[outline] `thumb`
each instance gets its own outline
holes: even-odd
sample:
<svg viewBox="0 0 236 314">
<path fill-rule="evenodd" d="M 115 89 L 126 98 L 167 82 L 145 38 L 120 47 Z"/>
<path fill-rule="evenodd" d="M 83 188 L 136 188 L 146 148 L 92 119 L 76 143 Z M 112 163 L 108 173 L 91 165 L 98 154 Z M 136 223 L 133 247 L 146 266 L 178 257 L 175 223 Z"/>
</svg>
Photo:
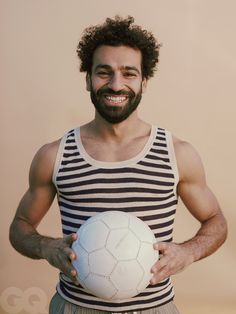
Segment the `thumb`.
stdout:
<svg viewBox="0 0 236 314">
<path fill-rule="evenodd" d="M 154 244 L 154 248 L 155 250 L 159 250 L 161 252 L 165 251 L 168 247 L 168 243 L 164 242 L 158 242 Z"/>
<path fill-rule="evenodd" d="M 71 233 L 73 234 L 67 235 L 68 236 L 64 237 L 64 241 L 67 245 L 71 246 L 73 242 L 77 240 L 77 234 L 75 233 Z"/>
</svg>

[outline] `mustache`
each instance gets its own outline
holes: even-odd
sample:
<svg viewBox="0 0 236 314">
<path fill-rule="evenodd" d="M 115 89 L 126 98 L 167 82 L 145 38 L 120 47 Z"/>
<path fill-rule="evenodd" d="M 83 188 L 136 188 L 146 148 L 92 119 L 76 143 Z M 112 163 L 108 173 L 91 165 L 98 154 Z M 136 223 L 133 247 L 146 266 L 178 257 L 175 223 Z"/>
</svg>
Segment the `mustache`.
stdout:
<svg viewBox="0 0 236 314">
<path fill-rule="evenodd" d="M 135 93 L 131 91 L 122 90 L 118 91 L 115 91 L 109 88 L 102 88 L 97 91 L 97 95 L 100 96 L 105 94 L 114 95 L 112 96 L 126 95 L 130 97 L 136 96 L 135 95 Z"/>
</svg>

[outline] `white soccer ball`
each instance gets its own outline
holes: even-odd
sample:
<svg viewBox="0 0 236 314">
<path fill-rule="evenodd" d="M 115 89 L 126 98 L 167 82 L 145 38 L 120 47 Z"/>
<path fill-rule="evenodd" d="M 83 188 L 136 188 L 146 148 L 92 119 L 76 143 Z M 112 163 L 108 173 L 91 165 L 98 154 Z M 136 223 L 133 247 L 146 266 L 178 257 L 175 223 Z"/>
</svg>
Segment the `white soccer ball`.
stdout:
<svg viewBox="0 0 236 314">
<path fill-rule="evenodd" d="M 72 248 L 75 252 L 78 258 L 72 263 L 77 272 L 79 282 L 87 292 L 106 300 L 121 300 L 133 297 L 143 291 L 148 285 L 152 275 L 151 268 L 158 259 L 158 251 L 154 250 L 153 245 L 156 241 L 153 233 L 149 227 L 140 219 L 132 215 L 119 211 L 106 211 L 90 218 L 78 229 L 78 239 L 73 243 Z"/>
</svg>

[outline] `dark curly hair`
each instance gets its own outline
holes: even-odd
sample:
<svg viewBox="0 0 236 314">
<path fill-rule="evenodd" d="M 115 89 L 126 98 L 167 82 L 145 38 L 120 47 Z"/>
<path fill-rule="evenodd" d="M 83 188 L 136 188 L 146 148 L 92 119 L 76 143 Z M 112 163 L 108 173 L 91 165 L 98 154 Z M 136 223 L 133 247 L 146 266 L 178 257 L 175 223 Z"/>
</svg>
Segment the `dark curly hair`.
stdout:
<svg viewBox="0 0 236 314">
<path fill-rule="evenodd" d="M 128 46 L 140 50 L 142 55 L 142 76 L 148 79 L 154 75 L 158 61 L 160 44 L 157 41 L 151 32 L 144 30 L 139 25 L 132 25 L 134 22 L 134 18 L 130 16 L 124 19 L 116 15 L 114 19 L 108 18 L 106 19 L 105 23 L 98 25 L 89 27 L 85 29 L 82 38 L 77 47 L 77 54 L 81 61 L 80 71 L 83 72 L 91 73 L 92 63 L 94 51 L 101 45 L 119 46 L 122 45 Z"/>
</svg>

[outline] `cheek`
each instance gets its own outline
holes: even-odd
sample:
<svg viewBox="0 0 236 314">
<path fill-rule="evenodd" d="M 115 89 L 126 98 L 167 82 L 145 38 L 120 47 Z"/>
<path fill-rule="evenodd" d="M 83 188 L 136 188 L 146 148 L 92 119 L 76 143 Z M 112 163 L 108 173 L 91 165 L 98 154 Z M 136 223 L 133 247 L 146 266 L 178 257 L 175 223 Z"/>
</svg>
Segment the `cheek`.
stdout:
<svg viewBox="0 0 236 314">
<path fill-rule="evenodd" d="M 130 86 L 135 93 L 135 94 L 139 94 L 141 92 L 142 94 L 145 90 L 145 85 L 141 84 L 143 83 L 139 81 L 140 82 L 138 82 L 131 87 L 132 86 Z"/>
<path fill-rule="evenodd" d="M 107 80 L 96 78 L 98 79 L 94 79 L 91 83 L 91 88 L 92 88 L 94 92 L 96 92 L 100 89 L 104 87 L 108 84 L 108 81 Z"/>
</svg>

